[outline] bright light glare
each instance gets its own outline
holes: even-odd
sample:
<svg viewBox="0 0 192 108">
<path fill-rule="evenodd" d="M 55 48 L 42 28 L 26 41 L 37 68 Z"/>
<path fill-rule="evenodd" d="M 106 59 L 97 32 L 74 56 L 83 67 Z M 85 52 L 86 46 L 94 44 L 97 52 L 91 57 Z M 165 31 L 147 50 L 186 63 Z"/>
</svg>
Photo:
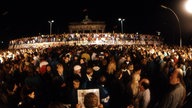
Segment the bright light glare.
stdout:
<svg viewBox="0 0 192 108">
<path fill-rule="evenodd" d="M 185 7 L 188 12 L 192 14 L 192 0 L 188 0 L 185 4 Z"/>
</svg>

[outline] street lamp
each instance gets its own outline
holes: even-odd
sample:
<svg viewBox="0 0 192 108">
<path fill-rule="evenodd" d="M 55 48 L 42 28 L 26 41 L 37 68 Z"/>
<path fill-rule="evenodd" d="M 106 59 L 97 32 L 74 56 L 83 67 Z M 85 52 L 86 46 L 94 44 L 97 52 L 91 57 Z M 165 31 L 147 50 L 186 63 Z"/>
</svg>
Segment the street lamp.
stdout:
<svg viewBox="0 0 192 108">
<path fill-rule="evenodd" d="M 188 12 L 192 14 L 192 0 L 189 0 L 185 2 L 185 7 Z"/>
<path fill-rule="evenodd" d="M 161 5 L 161 7 L 170 11 L 174 14 L 177 20 L 179 28 L 179 36 L 180 40 L 179 38 L 180 42 L 180 47 L 182 47 L 182 41 L 181 30 L 180 23 L 179 19 L 177 15 L 172 9 L 167 7 L 163 5 Z"/>
<path fill-rule="evenodd" d="M 123 21 L 125 21 L 125 19 L 119 18 L 118 17 L 118 21 L 122 22 L 121 23 L 121 31 L 123 34 Z"/>
<path fill-rule="evenodd" d="M 52 33 L 52 24 L 54 21 L 55 20 L 51 20 L 47 22 L 50 24 L 50 37 Z"/>
</svg>

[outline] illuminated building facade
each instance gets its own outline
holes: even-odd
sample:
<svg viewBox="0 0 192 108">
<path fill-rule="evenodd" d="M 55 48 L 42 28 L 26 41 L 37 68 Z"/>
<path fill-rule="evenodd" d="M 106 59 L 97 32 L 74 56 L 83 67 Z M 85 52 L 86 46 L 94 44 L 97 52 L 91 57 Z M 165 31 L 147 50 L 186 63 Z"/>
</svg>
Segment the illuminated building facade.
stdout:
<svg viewBox="0 0 192 108">
<path fill-rule="evenodd" d="M 105 31 L 105 26 L 106 28 L 105 22 L 99 21 L 92 21 L 92 20 L 87 17 L 89 16 L 85 16 L 85 20 L 84 18 L 81 22 L 73 22 L 69 24 L 69 32 L 72 33 L 104 33 Z"/>
</svg>

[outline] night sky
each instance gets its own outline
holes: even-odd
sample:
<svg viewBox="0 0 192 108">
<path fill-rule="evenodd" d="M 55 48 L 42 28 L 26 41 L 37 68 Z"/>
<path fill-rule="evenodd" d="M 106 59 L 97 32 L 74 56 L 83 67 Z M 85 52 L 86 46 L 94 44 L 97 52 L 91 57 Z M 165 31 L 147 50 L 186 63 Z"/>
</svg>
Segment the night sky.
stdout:
<svg viewBox="0 0 192 108">
<path fill-rule="evenodd" d="M 87 14 L 91 20 L 96 21 L 106 21 L 106 32 L 112 32 L 113 30 L 116 32 L 120 32 L 120 23 L 117 18 L 124 18 L 125 20 L 123 23 L 125 33 L 137 33 L 135 32 L 146 34 L 157 34 L 157 32 L 161 32 L 162 37 L 172 40 L 177 41 L 179 32 L 178 23 L 174 14 L 167 10 L 160 7 L 160 5 L 164 5 L 170 8 L 175 11 L 178 16 L 180 20 L 182 34 L 183 38 L 192 36 L 192 15 L 189 15 L 183 8 L 183 4 L 185 0 L 68 0 L 70 1 L 62 0 L 45 1 L 39 0 L 0 0 L 0 40 L 6 41 L 7 40 L 14 39 L 19 37 L 32 36 L 40 34 L 49 34 L 49 20 L 54 20 L 52 34 L 64 33 L 68 33 L 68 24 L 71 22 L 81 22 Z M 187 42 L 191 42 L 190 37 Z"/>
</svg>

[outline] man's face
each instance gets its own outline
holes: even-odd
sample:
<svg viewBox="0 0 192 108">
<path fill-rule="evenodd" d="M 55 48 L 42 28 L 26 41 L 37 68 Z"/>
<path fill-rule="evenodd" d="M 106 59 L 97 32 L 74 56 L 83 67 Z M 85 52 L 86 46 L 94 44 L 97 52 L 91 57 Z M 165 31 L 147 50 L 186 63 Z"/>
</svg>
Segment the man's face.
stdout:
<svg viewBox="0 0 192 108">
<path fill-rule="evenodd" d="M 79 88 L 80 84 L 80 82 L 73 81 L 73 85 L 75 89 Z"/>
<path fill-rule="evenodd" d="M 47 71 L 51 71 L 51 66 L 47 66 Z"/>
<path fill-rule="evenodd" d="M 70 59 L 68 58 L 70 57 L 64 57 L 65 64 L 66 63 L 68 63 Z"/>
<path fill-rule="evenodd" d="M 134 69 L 134 65 L 129 65 L 128 68 L 128 70 L 133 71 Z"/>
<path fill-rule="evenodd" d="M 60 76 L 61 75 L 63 74 L 63 69 L 64 71 L 63 66 L 59 66 L 61 65 L 57 66 L 57 70 Z"/>
</svg>

